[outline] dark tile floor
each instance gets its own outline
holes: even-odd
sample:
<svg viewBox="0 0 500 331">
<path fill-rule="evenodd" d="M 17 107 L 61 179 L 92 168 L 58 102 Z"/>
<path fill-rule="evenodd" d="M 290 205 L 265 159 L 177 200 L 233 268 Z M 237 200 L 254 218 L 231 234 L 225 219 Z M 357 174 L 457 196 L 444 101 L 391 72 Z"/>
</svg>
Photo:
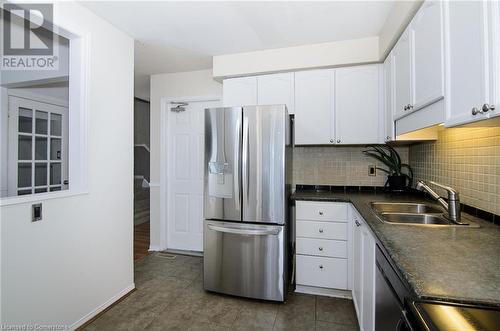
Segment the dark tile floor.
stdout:
<svg viewBox="0 0 500 331">
<path fill-rule="evenodd" d="M 228 330 L 358 330 L 353 304 L 350 300 L 330 298 L 303 294 L 291 293 L 284 304 L 245 299 L 205 292 L 202 283 L 202 258 L 178 255 L 172 260 L 157 254 L 152 254 L 135 262 L 135 283 L 137 290 L 114 306 L 84 329 L 87 330 Z"/>
</svg>

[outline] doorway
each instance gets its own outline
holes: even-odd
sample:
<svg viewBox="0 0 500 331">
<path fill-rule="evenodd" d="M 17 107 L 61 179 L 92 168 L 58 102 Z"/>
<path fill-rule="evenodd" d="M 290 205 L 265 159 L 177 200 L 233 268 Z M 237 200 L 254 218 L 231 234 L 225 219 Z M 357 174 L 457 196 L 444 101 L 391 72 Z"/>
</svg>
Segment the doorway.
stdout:
<svg viewBox="0 0 500 331">
<path fill-rule="evenodd" d="M 138 260 L 149 254 L 150 238 L 150 187 L 149 189 L 150 180 L 150 102 L 136 97 L 134 99 L 134 260 Z"/>
<path fill-rule="evenodd" d="M 204 155 L 204 109 L 222 106 L 220 100 L 208 99 L 203 100 L 200 97 L 199 101 L 191 101 L 177 100 L 168 103 L 165 109 L 167 113 L 167 134 L 165 135 L 166 153 L 164 160 L 166 160 L 166 182 L 161 183 L 166 185 L 166 197 L 162 198 L 166 200 L 165 217 L 166 215 L 166 243 L 167 249 L 199 252 L 203 251 L 203 185 L 204 169 L 203 165 Z"/>
</svg>

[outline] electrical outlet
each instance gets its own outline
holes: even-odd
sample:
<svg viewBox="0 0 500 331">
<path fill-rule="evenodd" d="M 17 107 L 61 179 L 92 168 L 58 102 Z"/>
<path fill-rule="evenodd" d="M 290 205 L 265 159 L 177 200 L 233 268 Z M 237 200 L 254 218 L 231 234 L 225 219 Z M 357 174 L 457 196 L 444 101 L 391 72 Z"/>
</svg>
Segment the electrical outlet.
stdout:
<svg viewBox="0 0 500 331">
<path fill-rule="evenodd" d="M 36 204 L 33 204 L 32 207 L 32 222 L 36 222 L 42 220 L 42 204 L 40 203 Z"/>
<path fill-rule="evenodd" d="M 368 168 L 368 175 L 371 176 L 376 176 L 376 166 L 374 165 L 369 165 Z"/>
</svg>

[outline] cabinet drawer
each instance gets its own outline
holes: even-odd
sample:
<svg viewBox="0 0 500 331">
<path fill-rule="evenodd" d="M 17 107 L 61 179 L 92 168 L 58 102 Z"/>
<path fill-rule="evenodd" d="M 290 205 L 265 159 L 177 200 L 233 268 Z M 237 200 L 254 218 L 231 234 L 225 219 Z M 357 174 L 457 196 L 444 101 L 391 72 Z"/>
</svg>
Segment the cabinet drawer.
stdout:
<svg viewBox="0 0 500 331">
<path fill-rule="evenodd" d="M 296 221 L 296 236 L 299 237 L 313 238 L 324 239 L 347 240 L 347 232 L 348 230 L 347 223 L 326 222 L 306 221 Z"/>
<path fill-rule="evenodd" d="M 300 238 L 296 238 L 296 250 L 297 254 L 311 255 L 329 257 L 347 258 L 347 241 L 331 240 L 320 239 Z"/>
<path fill-rule="evenodd" d="M 321 257 L 298 255 L 296 257 L 296 266 L 297 270 L 296 275 L 296 283 L 300 285 L 315 286 L 320 287 L 340 289 L 347 289 L 347 259 L 337 258 Z"/>
<path fill-rule="evenodd" d="M 348 218 L 348 205 L 345 203 L 321 202 L 302 201 L 296 201 L 296 218 L 303 220 L 331 221 L 343 222 L 347 222 Z"/>
</svg>

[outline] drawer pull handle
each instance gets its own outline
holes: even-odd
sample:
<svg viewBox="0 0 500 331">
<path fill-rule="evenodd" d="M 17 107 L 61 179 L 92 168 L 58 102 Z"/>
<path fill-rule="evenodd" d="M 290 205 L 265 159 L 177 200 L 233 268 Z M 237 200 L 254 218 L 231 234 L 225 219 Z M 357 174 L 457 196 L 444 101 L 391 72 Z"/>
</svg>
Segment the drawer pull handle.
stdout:
<svg viewBox="0 0 500 331">
<path fill-rule="evenodd" d="M 355 220 L 355 223 L 358 228 L 361 224 L 358 220 Z"/>
<path fill-rule="evenodd" d="M 323 229 L 319 229 L 319 233 L 323 233 Z"/>
<path fill-rule="evenodd" d="M 321 211 L 319 211 L 319 215 L 322 216 L 323 214 L 323 212 Z"/>
<path fill-rule="evenodd" d="M 323 247 L 319 247 L 319 251 L 323 251 Z"/>
<path fill-rule="evenodd" d="M 322 269 L 323 269 L 323 265 L 319 265 L 319 268 Z"/>
</svg>

